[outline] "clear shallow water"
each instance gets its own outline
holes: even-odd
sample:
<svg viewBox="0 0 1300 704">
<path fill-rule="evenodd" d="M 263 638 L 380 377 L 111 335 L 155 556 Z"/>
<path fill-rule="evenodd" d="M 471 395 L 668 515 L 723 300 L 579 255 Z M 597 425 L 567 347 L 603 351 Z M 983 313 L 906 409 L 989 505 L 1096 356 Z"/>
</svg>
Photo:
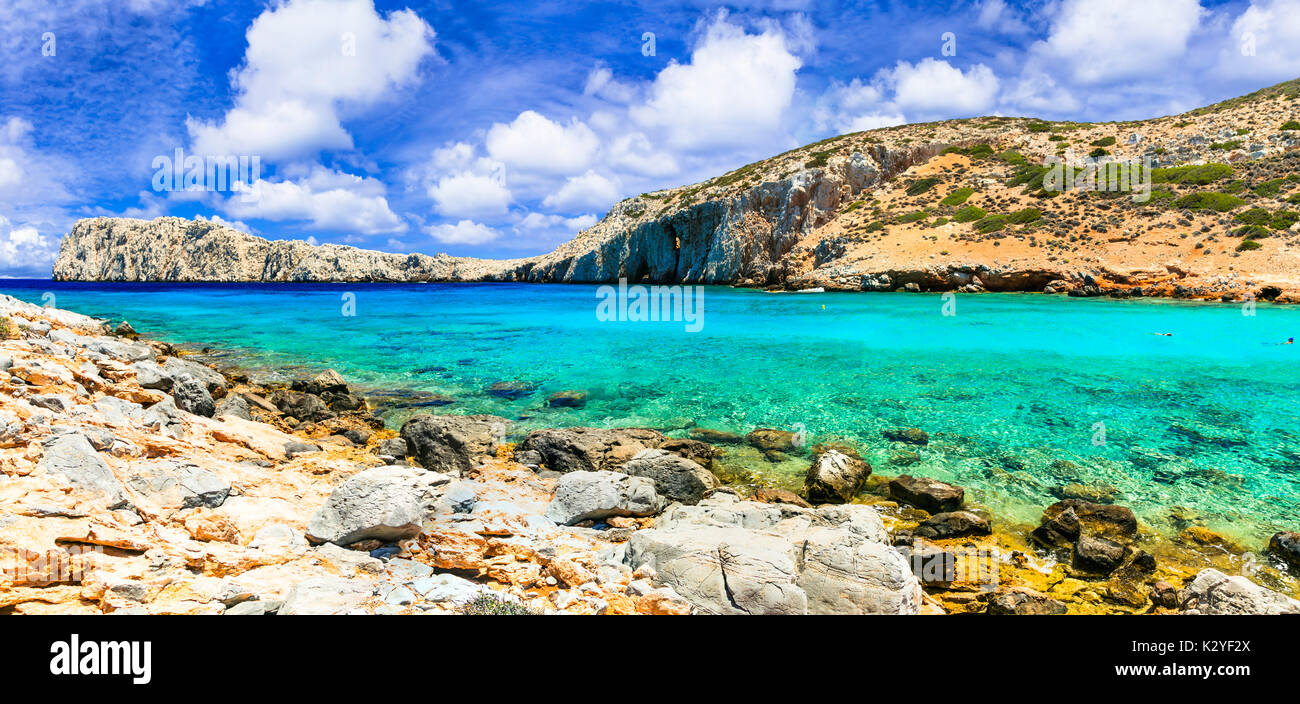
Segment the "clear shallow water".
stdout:
<svg viewBox="0 0 1300 704">
<path fill-rule="evenodd" d="M 1258 550 L 1273 531 L 1300 527 L 1300 347 L 1272 344 L 1300 333 L 1300 309 L 1259 305 L 1254 317 L 1243 316 L 1239 306 L 1162 301 L 1124 301 L 1009 294 L 957 295 L 955 316 L 943 316 L 938 294 L 777 294 L 713 287 L 706 289 L 702 331 L 687 334 L 684 323 L 598 322 L 596 287 L 512 284 L 408 285 L 134 285 L 4 281 L 0 291 L 39 303 L 46 292 L 55 293 L 54 305 L 97 316 L 126 319 L 147 336 L 238 351 L 248 366 L 335 368 L 365 390 L 423 390 L 453 397 L 457 402 L 434 412 L 497 414 L 520 420 L 518 430 L 571 425 L 650 426 L 681 436 L 692 425 L 744 433 L 756 427 L 806 428 L 810 442 L 836 437 L 854 441 L 880 475 L 908 472 L 958 482 L 974 500 L 1009 518 L 1034 523 L 1059 486 L 1073 482 L 1114 486 L 1121 502 L 1158 528 L 1173 533 L 1172 507 Z M 807 458 L 769 464 L 747 449 L 731 446 L 727 459 L 780 486 L 797 487 Z M 514 401 L 489 396 L 484 389 L 496 380 L 536 383 L 537 393 Z M 920 448 L 885 441 L 880 430 L 905 426 L 927 430 L 931 444 Z M 546 409 L 545 397 L 565 388 L 589 392 L 585 409 Z M 355 295 L 355 316 L 342 315 L 347 292 Z M 1105 425 L 1105 444 L 1094 444 L 1098 422 Z"/>
</svg>

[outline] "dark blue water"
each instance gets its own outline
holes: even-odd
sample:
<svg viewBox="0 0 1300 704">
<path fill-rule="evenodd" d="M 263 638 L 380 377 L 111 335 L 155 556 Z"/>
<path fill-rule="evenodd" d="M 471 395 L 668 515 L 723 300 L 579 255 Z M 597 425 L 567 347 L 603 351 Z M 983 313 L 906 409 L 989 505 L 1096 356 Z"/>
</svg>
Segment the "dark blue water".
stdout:
<svg viewBox="0 0 1300 704">
<path fill-rule="evenodd" d="M 520 420 L 518 428 L 577 425 L 655 427 L 679 435 L 695 425 L 743 433 L 759 426 L 805 430 L 810 441 L 842 437 L 859 445 L 879 474 L 925 474 L 968 486 L 974 499 L 1025 521 L 1034 520 L 1058 487 L 1070 483 L 1106 485 L 1156 528 L 1169 528 L 1173 506 L 1197 511 L 1209 527 L 1259 543 L 1275 530 L 1300 526 L 1300 376 L 1296 372 L 1300 347 L 1274 344 L 1300 332 L 1300 310 L 1260 303 L 1251 317 L 1238 305 L 1052 297 L 1029 294 L 957 295 L 949 317 L 939 294 L 775 294 L 717 287 L 706 288 L 701 330 L 687 333 L 687 322 L 603 322 L 597 319 L 597 287 L 513 284 L 343 285 L 305 284 L 173 285 L 5 281 L 0 292 L 54 305 L 97 316 L 128 320 L 143 334 L 177 343 L 195 343 L 238 352 L 250 367 L 299 373 L 332 366 L 367 391 L 416 390 L 448 395 L 456 401 L 439 412 L 497 414 Z M 748 449 L 731 447 L 726 461 L 783 487 L 799 484 L 807 458 L 770 464 Z M 880 431 L 902 425 L 929 431 L 931 445 L 918 448 L 885 441 Z M 536 393 L 514 401 L 490 396 L 484 389 L 497 380 L 534 384 Z M 568 388 L 589 393 L 588 404 L 580 409 L 546 409 L 545 396 Z"/>
</svg>

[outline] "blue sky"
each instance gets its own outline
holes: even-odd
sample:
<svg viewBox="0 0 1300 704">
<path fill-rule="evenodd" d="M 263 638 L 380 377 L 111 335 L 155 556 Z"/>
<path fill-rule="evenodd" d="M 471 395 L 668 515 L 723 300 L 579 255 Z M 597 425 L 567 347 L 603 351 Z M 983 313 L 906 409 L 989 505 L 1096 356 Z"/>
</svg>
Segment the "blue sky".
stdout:
<svg viewBox="0 0 1300 704">
<path fill-rule="evenodd" d="M 393 251 L 513 258 L 547 251 L 596 221 L 620 197 L 709 178 L 752 161 L 838 133 L 906 122 L 990 114 L 1093 120 L 1135 119 L 1173 113 L 1300 76 L 1300 1 L 1072 0 L 1020 4 L 1005 0 L 935 3 L 779 0 L 740 2 L 486 2 L 358 0 L 4 0 L 0 13 L 0 276 L 47 276 L 61 237 L 78 218 L 102 215 L 150 218 L 165 215 L 216 219 L 261 236 L 339 243 Z M 190 191 L 155 188 L 156 160 L 178 149 L 189 155 L 257 157 L 262 170 L 237 192 L 205 183 Z"/>
</svg>

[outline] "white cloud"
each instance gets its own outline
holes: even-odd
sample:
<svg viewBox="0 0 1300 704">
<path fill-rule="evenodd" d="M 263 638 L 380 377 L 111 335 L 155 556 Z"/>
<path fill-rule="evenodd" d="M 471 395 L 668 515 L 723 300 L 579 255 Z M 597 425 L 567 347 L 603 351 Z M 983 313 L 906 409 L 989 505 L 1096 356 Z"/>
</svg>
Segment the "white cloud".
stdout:
<svg viewBox="0 0 1300 704">
<path fill-rule="evenodd" d="M 620 192 L 618 183 L 590 170 L 583 174 L 567 179 L 560 189 L 543 200 L 542 204 L 545 208 L 569 212 L 591 209 L 607 209 L 618 200 Z"/>
<path fill-rule="evenodd" d="M 433 30 L 411 10 L 394 11 L 385 19 L 376 12 L 372 0 L 290 0 L 262 13 L 248 29 L 244 64 L 231 78 L 238 93 L 235 107 L 217 124 L 190 119 L 187 124 L 197 154 L 257 154 L 270 161 L 310 156 L 322 149 L 349 149 L 353 142 L 341 125 L 342 113 L 372 104 L 414 78 L 420 61 L 432 51 Z"/>
<path fill-rule="evenodd" d="M 703 41 L 693 50 L 689 64 L 672 62 L 659 73 L 649 89 L 649 100 L 631 109 L 630 117 L 641 127 L 662 136 L 666 144 L 676 149 L 694 150 L 751 144 L 758 140 L 767 141 L 780 134 L 794 94 L 796 72 L 803 63 L 792 51 L 786 36 L 776 27 L 770 27 L 761 34 L 753 35 L 728 22 L 724 14 L 708 27 Z"/>
<path fill-rule="evenodd" d="M 222 210 L 233 218 L 258 218 L 276 221 L 307 221 L 310 227 L 317 229 L 352 232 L 365 235 L 401 232 L 407 229 L 406 223 L 389 208 L 384 185 L 376 180 L 315 167 L 310 174 L 295 181 L 270 182 L 259 179 L 246 191 L 242 191 L 222 201 Z"/>
<path fill-rule="evenodd" d="M 1148 77 L 1157 69 L 1184 55 L 1189 39 L 1199 26 L 1204 12 L 1197 0 L 1064 0 L 1055 16 L 1047 39 L 1036 43 L 1030 51 L 1037 56 L 1039 69 L 1055 76 L 1069 76 L 1076 83 L 1091 84 L 1137 77 Z"/>
<path fill-rule="evenodd" d="M 1229 38 L 1220 54 L 1218 72 L 1225 75 L 1268 81 L 1279 81 L 1294 78 L 1300 74 L 1300 0 L 1255 0 L 1233 21 Z M 1242 51 L 1253 48 L 1253 55 Z"/>
<path fill-rule="evenodd" d="M 23 273 L 47 275 L 57 255 L 58 249 L 58 238 L 52 240 L 41 235 L 35 227 L 29 225 L 14 226 L 7 217 L 0 215 L 0 270 L 8 271 L 18 271 Z"/>
<path fill-rule="evenodd" d="M 553 121 L 532 110 L 522 112 L 511 124 L 495 123 L 488 132 L 486 142 L 487 153 L 493 158 L 513 168 L 542 173 L 565 174 L 577 173 L 591 164 L 599 145 L 599 139 L 589 127 L 575 118 L 566 126 Z"/>
<path fill-rule="evenodd" d="M 1000 81 L 990 68 L 979 63 L 964 71 L 945 62 L 930 57 L 915 64 L 900 60 L 892 69 L 881 70 L 876 79 L 893 90 L 891 104 L 914 121 L 919 117 L 950 117 L 982 114 L 994 106 Z"/>
<path fill-rule="evenodd" d="M 208 217 L 201 214 L 196 216 L 196 220 L 205 220 L 249 234 L 255 233 L 252 228 L 242 221 L 236 220 L 233 221 L 224 219 L 219 215 L 214 214 Z M 314 237 L 307 238 L 314 242 Z"/>
<path fill-rule="evenodd" d="M 500 233 L 491 227 L 465 219 L 453 224 L 444 224 L 434 225 L 427 228 L 428 233 L 439 242 L 446 244 L 468 244 L 472 245 L 481 244 L 497 239 Z"/>
<path fill-rule="evenodd" d="M 865 83 L 857 78 L 846 84 L 836 81 L 820 96 L 812 110 L 812 118 L 818 129 L 842 133 L 861 131 L 902 124 L 906 120 L 902 114 L 885 105 L 880 87 Z"/>
<path fill-rule="evenodd" d="M 434 201 L 436 211 L 442 215 L 454 217 L 483 217 L 498 216 L 507 212 L 513 197 L 505 182 L 505 165 L 498 161 L 476 156 L 474 146 L 464 142 L 456 142 L 436 150 L 432 156 L 427 193 Z"/>
</svg>

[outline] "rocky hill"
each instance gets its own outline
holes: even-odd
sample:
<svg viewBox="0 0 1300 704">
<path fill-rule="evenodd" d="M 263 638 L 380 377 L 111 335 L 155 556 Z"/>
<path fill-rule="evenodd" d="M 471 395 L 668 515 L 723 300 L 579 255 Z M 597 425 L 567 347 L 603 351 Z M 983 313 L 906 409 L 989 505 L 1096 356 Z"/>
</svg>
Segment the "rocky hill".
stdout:
<svg viewBox="0 0 1300 704">
<path fill-rule="evenodd" d="M 853 290 L 1004 290 L 1216 298 L 1256 297 L 1300 302 L 1300 79 L 1179 115 L 1142 121 L 1101 123 L 1051 122 L 1027 118 L 987 117 L 900 126 L 838 136 L 746 166 L 703 183 L 644 194 L 618 202 L 602 220 L 549 255 L 504 261 L 380 253 L 333 245 L 314 247 L 299 241 L 268 241 L 210 223 L 163 217 L 152 222 L 102 218 L 80 221 L 64 241 L 53 275 L 62 280 L 277 281 L 421 281 L 510 280 L 544 282 L 605 282 L 624 277 L 640 281 Z M 1151 199 L 1136 202 L 1128 192 L 1043 189 L 1046 160 L 1055 157 L 1121 162 L 1150 158 Z"/>
</svg>

